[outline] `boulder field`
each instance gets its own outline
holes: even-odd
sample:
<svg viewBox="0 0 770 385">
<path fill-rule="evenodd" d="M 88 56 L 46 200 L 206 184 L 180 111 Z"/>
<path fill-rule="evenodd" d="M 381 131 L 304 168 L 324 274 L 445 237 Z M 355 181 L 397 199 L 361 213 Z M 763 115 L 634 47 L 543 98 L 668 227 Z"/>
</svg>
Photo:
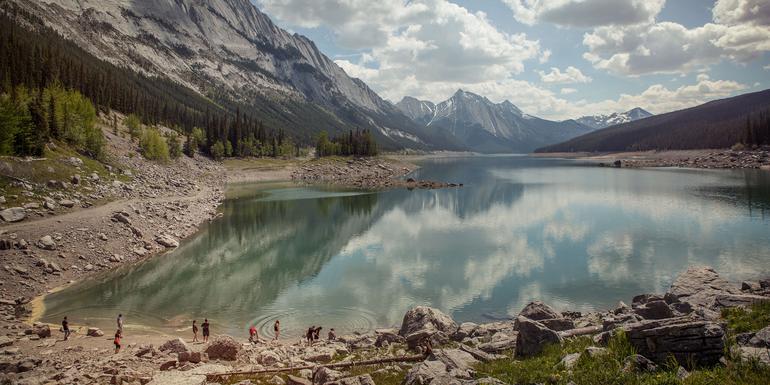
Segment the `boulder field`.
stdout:
<svg viewBox="0 0 770 385">
<path fill-rule="evenodd" d="M 419 305 L 406 312 L 399 328 L 377 329 L 369 333 L 343 335 L 332 341 L 321 340 L 313 344 L 264 341 L 253 344 L 240 341 L 228 336 L 215 336 L 209 344 L 190 344 L 179 338 L 168 340 L 157 348 L 148 344 L 130 347 L 118 355 L 102 359 L 82 357 L 69 367 L 63 367 L 51 358 L 41 359 L 9 355 L 0 359 L 0 375 L 23 383 L 188 384 L 231 383 L 231 373 L 266 376 L 271 384 L 311 385 L 316 384 L 373 385 L 378 374 L 386 373 L 403 378 L 403 385 L 451 384 L 472 385 L 502 383 L 495 378 L 485 378 L 474 369 L 479 363 L 502 359 L 522 359 L 536 355 L 550 344 L 557 344 L 578 335 L 593 335 L 594 344 L 583 352 L 566 355 L 559 364 L 569 369 L 584 355 L 593 357 L 608 352 L 604 346 L 613 334 L 623 332 L 635 349 L 635 354 L 626 358 L 624 365 L 630 370 L 653 371 L 676 358 L 684 377 L 692 365 L 703 366 L 719 365 L 726 350 L 726 329 L 719 315 L 722 308 L 748 305 L 762 301 L 770 301 L 770 280 L 743 283 L 739 286 L 724 280 L 710 267 L 692 267 L 679 276 L 666 293 L 637 295 L 629 306 L 621 302 L 612 310 L 584 314 L 573 311 L 559 311 L 539 301 L 529 303 L 514 317 L 508 320 L 479 324 L 469 322 L 459 323 L 438 309 Z M 768 365 L 767 350 L 770 346 L 770 326 L 759 331 L 736 336 L 738 354 Z M 50 339 L 51 331 L 46 325 L 36 324 L 23 331 L 23 338 L 39 340 Z M 3 349 L 13 349 L 16 338 L 0 338 Z M 362 373 L 362 368 L 371 368 L 371 373 Z M 63 354 L 77 354 L 77 348 Z M 251 384 L 250 379 L 239 384 Z"/>
</svg>

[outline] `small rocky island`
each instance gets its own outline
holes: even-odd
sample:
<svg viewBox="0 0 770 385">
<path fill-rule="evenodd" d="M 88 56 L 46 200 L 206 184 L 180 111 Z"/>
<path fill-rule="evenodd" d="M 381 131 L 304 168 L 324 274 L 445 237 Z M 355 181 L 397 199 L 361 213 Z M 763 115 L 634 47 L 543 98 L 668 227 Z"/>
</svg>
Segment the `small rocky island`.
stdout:
<svg viewBox="0 0 770 385">
<path fill-rule="evenodd" d="M 733 364 L 730 360 L 749 360 L 766 371 L 770 362 L 770 324 L 756 332 L 730 335 L 723 317 L 723 309 L 752 307 L 770 301 L 770 279 L 735 285 L 720 277 L 714 269 L 707 267 L 691 267 L 677 278 L 665 294 L 638 294 L 629 306 L 622 302 L 613 310 L 583 314 L 575 311 L 558 311 L 541 302 L 530 302 L 514 319 L 483 324 L 467 322 L 459 324 L 449 316 L 434 308 L 419 306 L 407 311 L 399 329 L 378 329 L 369 333 L 345 335 L 333 340 L 322 339 L 309 346 L 303 341 L 264 341 L 254 344 L 223 335 L 217 336 L 208 344 L 191 344 L 179 337 L 156 343 L 133 343 L 118 354 L 108 354 L 101 330 L 90 328 L 70 342 L 57 341 L 49 325 L 37 323 L 7 330 L 0 340 L 4 355 L 0 359 L 0 383 L 39 384 L 68 384 L 79 383 L 172 385 L 181 384 L 251 384 L 258 383 L 302 385 L 373 385 L 381 379 L 406 385 L 447 384 L 501 384 L 506 382 L 479 370 L 480 366 L 522 362 L 581 338 L 585 346 L 581 351 L 563 355 L 556 366 L 568 374 L 583 360 L 610 354 L 613 339 L 623 335 L 633 352 L 622 356 L 622 373 L 653 373 L 673 363 L 678 366 L 676 376 L 681 380 L 700 370 Z M 2 313 L 24 313 L 23 305 L 2 302 Z M 566 378 L 557 378 L 551 383 L 563 383 Z"/>
</svg>

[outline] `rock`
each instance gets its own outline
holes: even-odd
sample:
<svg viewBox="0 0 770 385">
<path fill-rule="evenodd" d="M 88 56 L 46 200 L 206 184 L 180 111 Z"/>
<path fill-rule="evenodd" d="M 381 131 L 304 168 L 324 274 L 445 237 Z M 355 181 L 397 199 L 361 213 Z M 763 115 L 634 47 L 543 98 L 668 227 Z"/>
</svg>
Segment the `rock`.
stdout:
<svg viewBox="0 0 770 385">
<path fill-rule="evenodd" d="M 626 358 L 624 361 L 623 372 L 653 372 L 657 370 L 657 366 L 650 360 L 643 356 L 638 354 L 634 354 Z"/>
<path fill-rule="evenodd" d="M 43 204 L 43 207 L 49 210 L 54 210 L 56 209 L 56 205 L 52 200 L 46 199 Z"/>
<path fill-rule="evenodd" d="M 175 338 L 167 341 L 159 347 L 159 350 L 163 352 L 178 353 L 186 352 L 190 350 L 188 346 L 185 341 L 181 338 Z"/>
<path fill-rule="evenodd" d="M 762 289 L 762 288 L 759 282 L 751 281 L 743 281 L 741 285 L 741 290 L 744 291 L 750 291 L 748 292 L 758 291 Z"/>
<path fill-rule="evenodd" d="M 74 185 L 79 185 L 81 181 L 81 176 L 78 174 L 74 174 L 71 178 L 71 183 Z"/>
<path fill-rule="evenodd" d="M 439 310 L 430 307 L 422 306 L 418 306 L 408 311 L 405 315 L 403 319 L 399 334 L 404 337 L 419 331 L 423 330 L 440 331 L 448 335 L 452 335 L 457 331 L 458 327 L 455 321 L 450 317 Z"/>
<path fill-rule="evenodd" d="M 679 366 L 676 374 L 677 378 L 681 381 L 683 381 L 690 376 L 690 374 L 687 370 L 680 366 Z"/>
<path fill-rule="evenodd" d="M 67 183 L 62 181 L 56 180 L 51 180 L 47 181 L 47 187 L 53 189 L 67 189 Z"/>
<path fill-rule="evenodd" d="M 262 364 L 262 365 L 269 366 L 273 365 L 279 362 L 280 361 L 280 357 L 274 352 L 269 350 L 265 350 L 260 353 L 258 360 L 258 362 Z"/>
<path fill-rule="evenodd" d="M 544 325 L 534 320 L 529 319 L 520 315 L 516 321 L 518 332 L 516 343 L 516 354 L 520 356 L 530 356 L 540 353 L 545 346 L 549 344 L 560 344 L 562 340 L 561 336 L 556 332 L 548 328 Z"/>
<path fill-rule="evenodd" d="M 30 202 L 23 205 L 24 210 L 25 209 L 34 210 L 41 208 L 39 204 L 34 202 Z"/>
<path fill-rule="evenodd" d="M 465 344 L 460 344 L 460 349 L 468 353 L 476 359 L 483 362 L 488 362 L 493 360 L 497 357 L 482 350 L 474 348 Z"/>
<path fill-rule="evenodd" d="M 517 333 L 515 332 L 511 335 L 506 335 L 505 338 L 497 338 L 492 341 L 480 344 L 478 348 L 485 352 L 490 353 L 499 353 L 516 348 L 517 340 Z"/>
<path fill-rule="evenodd" d="M 198 363 L 203 362 L 208 360 L 205 357 L 205 353 L 189 351 L 185 352 L 178 353 L 178 360 L 180 363 L 185 362 Z"/>
<path fill-rule="evenodd" d="M 646 303 L 635 308 L 633 311 L 644 319 L 653 320 L 659 319 L 670 318 L 674 316 L 673 311 L 669 307 L 667 303 L 663 300 L 654 300 Z"/>
<path fill-rule="evenodd" d="M 329 382 L 335 381 L 342 378 L 342 374 L 338 371 L 333 370 L 326 367 L 320 367 L 315 373 L 314 377 L 312 381 L 317 384 L 325 384 Z"/>
<path fill-rule="evenodd" d="M 168 234 L 162 234 L 155 238 L 157 243 L 158 243 L 168 248 L 175 248 L 179 246 L 179 242 L 170 235 Z"/>
<path fill-rule="evenodd" d="M 468 337 L 472 336 L 473 332 L 477 330 L 479 326 L 475 323 L 471 322 L 465 322 L 460 325 L 455 333 L 450 336 L 455 341 L 461 341 Z"/>
<path fill-rule="evenodd" d="M 39 247 L 46 250 L 55 250 L 57 246 L 53 239 L 50 235 L 46 235 L 42 237 L 41 237 L 38 242 L 38 247 Z"/>
<path fill-rule="evenodd" d="M 162 371 L 166 371 L 172 369 L 170 368 L 176 367 L 177 361 L 175 360 L 167 360 L 161 364 L 159 369 Z"/>
<path fill-rule="evenodd" d="M 550 319 L 563 318 L 554 309 L 547 305 L 539 301 L 534 301 L 525 306 L 519 314 L 519 317 L 525 317 L 531 320 L 537 321 L 546 319 Z"/>
<path fill-rule="evenodd" d="M 291 375 L 287 375 L 287 379 L 286 384 L 289 385 L 312 385 L 312 382 L 304 378 Z"/>
<path fill-rule="evenodd" d="M 91 264 L 87 264 L 84 266 L 84 270 L 87 271 L 92 271 L 94 268 L 95 267 Z"/>
<path fill-rule="evenodd" d="M 746 307 L 756 303 L 766 302 L 770 302 L 770 297 L 750 294 L 720 294 L 715 297 L 712 308 L 717 309 L 735 307 L 743 306 Z"/>
<path fill-rule="evenodd" d="M 12 346 L 14 342 L 15 341 L 6 336 L 0 336 L 0 348 L 9 347 L 7 346 Z"/>
<path fill-rule="evenodd" d="M 400 336 L 397 329 L 378 329 L 374 331 L 377 336 L 377 339 L 374 346 L 381 347 L 385 345 L 383 344 L 403 343 L 406 341 L 404 337 Z"/>
<path fill-rule="evenodd" d="M 60 205 L 67 208 L 71 208 L 75 206 L 75 201 L 67 199 L 63 199 L 59 201 L 59 203 Z"/>
<path fill-rule="evenodd" d="M 303 356 L 304 360 L 312 362 L 328 362 L 332 360 L 336 354 L 336 350 L 331 348 L 320 347 L 307 350 Z"/>
<path fill-rule="evenodd" d="M 89 327 L 87 330 L 87 331 L 86 335 L 92 337 L 100 337 L 104 336 L 104 332 L 99 329 L 100 328 L 93 327 Z"/>
<path fill-rule="evenodd" d="M 755 360 L 759 363 L 766 366 L 770 366 L 770 349 L 765 348 L 747 347 L 739 347 L 739 351 L 741 359 L 749 361 Z"/>
<path fill-rule="evenodd" d="M 16 364 L 16 370 L 18 373 L 22 373 L 31 371 L 35 369 L 41 361 L 38 359 L 30 358 L 28 358 L 21 361 Z"/>
<path fill-rule="evenodd" d="M 407 385 L 450 384 L 457 383 L 457 381 L 449 375 L 446 365 L 440 361 L 424 361 L 413 366 L 407 374 L 402 385 Z"/>
<path fill-rule="evenodd" d="M 231 361 L 235 360 L 242 349 L 242 345 L 229 336 L 219 336 L 211 342 L 205 351 L 210 359 L 214 360 L 217 359 L 221 359 Z"/>
<path fill-rule="evenodd" d="M 606 355 L 608 351 L 607 350 L 606 348 L 599 347 L 589 346 L 584 351 L 587 356 L 591 358 L 595 358 L 601 356 Z"/>
<path fill-rule="evenodd" d="M 275 375 L 267 382 L 274 385 L 285 385 L 286 382 L 280 377 L 276 375 Z"/>
<path fill-rule="evenodd" d="M 725 332 L 718 323 L 700 320 L 687 316 L 660 320 L 648 320 L 622 326 L 630 341 L 638 353 L 659 364 L 665 364 L 668 357 L 672 356 L 682 365 L 686 367 L 692 364 L 708 366 L 718 363 L 724 352 L 725 340 Z"/>
<path fill-rule="evenodd" d="M 759 331 L 749 340 L 748 345 L 752 347 L 763 348 L 770 348 L 770 326 L 764 328 Z"/>
<path fill-rule="evenodd" d="M 690 267 L 683 273 L 679 275 L 671 286 L 668 293 L 674 295 L 679 301 L 689 303 L 694 307 L 699 307 L 710 308 L 714 305 L 717 295 L 724 294 L 740 294 L 740 291 L 726 280 L 720 277 L 716 271 L 710 267 Z"/>
<path fill-rule="evenodd" d="M 75 157 L 71 157 L 67 159 L 66 158 L 65 162 L 75 167 L 82 167 L 84 163 L 82 159 Z"/>
<path fill-rule="evenodd" d="M 49 325 L 45 324 L 39 324 L 35 326 L 34 326 L 33 330 L 34 334 L 38 336 L 40 338 L 47 338 L 51 336 L 51 331 Z"/>
<path fill-rule="evenodd" d="M 571 370 L 576 364 L 581 355 L 579 354 L 581 353 L 573 353 L 565 356 L 562 359 L 558 364 L 568 370 Z"/>
<path fill-rule="evenodd" d="M 0 211 L 0 217 L 3 221 L 8 222 L 18 222 L 24 220 L 26 217 L 26 212 L 24 208 L 20 207 L 13 207 Z"/>
<path fill-rule="evenodd" d="M 434 351 L 432 359 L 437 359 L 446 365 L 447 369 L 453 377 L 457 378 L 470 379 L 475 372 L 473 369 L 474 365 L 479 364 L 479 361 L 475 359 L 472 355 L 459 349 L 443 349 Z"/>
<path fill-rule="evenodd" d="M 546 319 L 538 321 L 543 324 L 547 327 L 552 330 L 559 331 L 563 331 L 573 329 L 575 328 L 574 321 L 570 319 L 564 318 L 557 318 L 553 319 Z"/>
</svg>

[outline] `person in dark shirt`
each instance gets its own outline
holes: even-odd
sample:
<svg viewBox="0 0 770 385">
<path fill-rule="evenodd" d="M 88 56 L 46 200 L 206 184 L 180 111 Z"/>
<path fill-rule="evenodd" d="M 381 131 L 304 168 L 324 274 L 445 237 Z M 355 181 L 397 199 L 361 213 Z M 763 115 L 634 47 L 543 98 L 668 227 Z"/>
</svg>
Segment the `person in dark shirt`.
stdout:
<svg viewBox="0 0 770 385">
<path fill-rule="evenodd" d="M 323 327 L 319 326 L 313 330 L 313 339 L 314 341 L 318 341 L 320 338 L 320 333 Z"/>
<path fill-rule="evenodd" d="M 202 325 L 203 342 L 207 344 L 208 340 L 210 333 L 210 325 L 208 320 L 204 318 L 204 322 Z"/>
<path fill-rule="evenodd" d="M 312 345 L 313 339 L 313 335 L 315 328 L 315 326 L 310 326 L 312 327 L 309 327 L 306 333 L 306 341 L 308 345 Z"/>
<path fill-rule="evenodd" d="M 336 336 L 335 329 L 333 328 L 331 328 L 328 334 L 328 340 L 330 341 L 334 341 L 336 340 Z"/>
<path fill-rule="evenodd" d="M 64 341 L 68 340 L 68 336 L 69 337 L 71 332 L 70 332 L 68 320 L 66 316 L 65 316 L 62 321 L 62 331 L 64 334 Z"/>
</svg>

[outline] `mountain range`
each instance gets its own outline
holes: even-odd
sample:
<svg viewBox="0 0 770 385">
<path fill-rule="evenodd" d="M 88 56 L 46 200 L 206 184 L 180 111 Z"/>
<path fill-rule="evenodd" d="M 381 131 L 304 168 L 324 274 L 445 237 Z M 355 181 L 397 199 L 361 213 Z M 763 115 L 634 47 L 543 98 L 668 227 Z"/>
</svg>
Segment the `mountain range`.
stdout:
<svg viewBox="0 0 770 385">
<path fill-rule="evenodd" d="M 586 116 L 576 119 L 577 122 L 594 129 L 600 129 L 619 124 L 626 123 L 646 118 L 654 115 L 643 109 L 638 107 L 625 112 L 602 115 Z"/>
<path fill-rule="evenodd" d="M 395 105 L 416 123 L 422 126 L 424 134 L 430 136 L 443 136 L 448 145 L 460 149 L 485 153 L 529 152 L 546 144 L 557 143 L 590 132 L 592 129 L 573 120 L 558 122 L 543 119 L 525 114 L 508 100 L 501 103 L 494 103 L 485 97 L 467 91 L 459 90 L 446 101 L 436 104 L 411 97 L 405 97 Z"/>
<path fill-rule="evenodd" d="M 278 27 L 248 0 L 181 0 L 167 1 L 145 0 L 12 0 L 23 8 L 43 19 L 46 24 L 96 57 L 149 76 L 165 77 L 196 91 L 214 101 L 225 99 L 238 101 L 250 106 L 270 127 L 283 129 L 308 143 L 322 130 L 338 133 L 357 128 L 371 129 L 384 148 L 430 148 L 433 140 L 420 134 L 420 127 L 407 118 L 392 104 L 382 99 L 361 80 L 349 77 L 342 69 L 320 51 L 312 41 L 298 34 L 292 34 Z"/>
</svg>

